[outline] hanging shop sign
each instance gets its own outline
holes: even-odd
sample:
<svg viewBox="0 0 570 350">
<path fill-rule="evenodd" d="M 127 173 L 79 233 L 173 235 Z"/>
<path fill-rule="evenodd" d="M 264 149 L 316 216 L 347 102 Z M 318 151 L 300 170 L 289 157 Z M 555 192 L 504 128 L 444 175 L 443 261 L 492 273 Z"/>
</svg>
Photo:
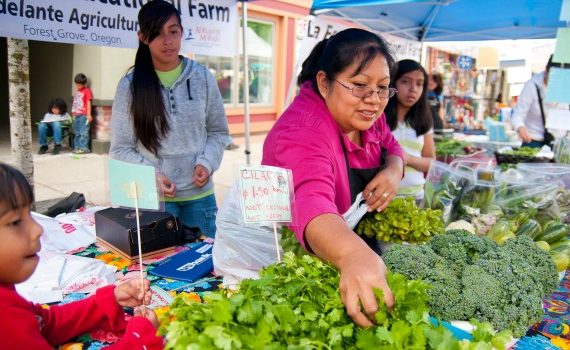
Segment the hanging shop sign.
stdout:
<svg viewBox="0 0 570 350">
<path fill-rule="evenodd" d="M 13 38 L 62 43 L 132 48 L 138 47 L 138 25 L 137 16 L 139 9 L 149 0 L 87 0 L 83 1 L 71 0 L 0 0 L 0 36 Z M 172 0 L 170 1 L 180 12 L 184 29 L 181 52 L 218 56 L 235 56 L 237 51 L 237 37 L 227 33 L 236 33 L 238 17 L 237 4 L 236 0 Z"/>
</svg>

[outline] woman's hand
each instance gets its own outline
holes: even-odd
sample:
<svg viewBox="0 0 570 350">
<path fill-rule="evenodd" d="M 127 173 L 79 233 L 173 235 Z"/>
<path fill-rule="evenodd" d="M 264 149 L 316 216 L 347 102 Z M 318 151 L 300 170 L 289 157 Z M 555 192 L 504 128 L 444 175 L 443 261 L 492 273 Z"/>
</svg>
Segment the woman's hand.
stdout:
<svg viewBox="0 0 570 350">
<path fill-rule="evenodd" d="M 387 283 L 386 276 L 386 267 L 381 258 L 370 249 L 362 250 L 362 252 L 355 252 L 339 262 L 340 276 L 340 287 L 341 297 L 346 308 L 348 316 L 358 325 L 362 327 L 369 327 L 373 325 L 375 319 L 374 315 L 378 310 L 378 305 L 374 291 L 374 287 L 383 290 L 384 300 L 389 309 L 392 309 L 394 302 L 393 295 Z"/>
<path fill-rule="evenodd" d="M 210 176 L 208 171 L 207 168 L 202 165 L 198 164 L 199 165 L 196 165 L 194 169 L 194 173 L 192 178 L 192 182 L 198 187 L 202 187 L 208 183 L 209 177 Z"/>
<path fill-rule="evenodd" d="M 143 290 L 141 290 L 141 284 L 140 279 L 134 278 L 126 281 L 120 284 L 115 287 L 114 292 L 115 299 L 118 304 L 123 307 L 133 307 L 138 306 L 143 304 L 143 297 L 144 299 L 144 305 L 149 304 L 151 300 L 150 283 L 149 281 L 145 279 L 143 285 Z"/>
<path fill-rule="evenodd" d="M 136 308 L 134 311 L 134 316 L 141 316 L 147 318 L 152 324 L 155 328 L 159 328 L 159 323 L 158 318 L 156 314 L 153 310 L 146 308 L 140 307 L 142 308 Z"/>
<path fill-rule="evenodd" d="M 162 174 L 158 174 L 157 178 L 160 186 L 162 190 L 164 196 L 172 198 L 175 197 L 176 191 L 176 186 L 166 175 Z"/>
<path fill-rule="evenodd" d="M 310 247 L 316 255 L 325 261 L 329 261 L 340 270 L 340 282 L 339 287 L 342 300 L 346 308 L 347 313 L 356 324 L 363 327 L 372 326 L 374 315 L 378 309 L 374 288 L 382 289 L 384 293 L 384 301 L 389 308 L 393 307 L 393 297 L 386 280 L 386 267 L 380 257 L 368 247 L 364 241 L 349 228 L 343 218 L 335 214 L 328 213 L 317 216 L 308 223 L 305 232 L 305 238 Z"/>
<path fill-rule="evenodd" d="M 389 168 L 386 168 L 378 173 L 367 185 L 364 190 L 363 194 L 370 211 L 376 210 L 381 211 L 385 209 L 395 197 L 399 187 L 402 176 L 402 171 L 393 171 Z"/>
<path fill-rule="evenodd" d="M 526 143 L 530 143 L 532 140 L 526 128 L 527 127 L 522 126 L 518 128 L 518 134 L 521 140 Z"/>
</svg>

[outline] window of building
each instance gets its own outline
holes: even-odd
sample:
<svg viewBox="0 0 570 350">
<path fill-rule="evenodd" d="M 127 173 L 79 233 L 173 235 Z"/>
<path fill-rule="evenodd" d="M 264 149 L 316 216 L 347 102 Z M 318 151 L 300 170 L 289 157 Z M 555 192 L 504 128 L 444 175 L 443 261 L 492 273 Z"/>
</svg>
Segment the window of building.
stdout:
<svg viewBox="0 0 570 350">
<path fill-rule="evenodd" d="M 266 106 L 273 104 L 274 65 L 274 51 L 275 23 L 251 18 L 248 22 L 246 33 L 249 67 L 249 100 L 252 105 Z M 239 50 L 241 55 L 233 57 L 219 57 L 196 55 L 195 60 L 209 68 L 216 78 L 225 105 L 229 107 L 236 107 L 244 103 L 243 88 L 244 75 L 243 66 L 241 38 L 242 30 L 240 25 L 239 31 L 240 39 Z M 235 77 L 235 71 L 239 73 Z"/>
</svg>

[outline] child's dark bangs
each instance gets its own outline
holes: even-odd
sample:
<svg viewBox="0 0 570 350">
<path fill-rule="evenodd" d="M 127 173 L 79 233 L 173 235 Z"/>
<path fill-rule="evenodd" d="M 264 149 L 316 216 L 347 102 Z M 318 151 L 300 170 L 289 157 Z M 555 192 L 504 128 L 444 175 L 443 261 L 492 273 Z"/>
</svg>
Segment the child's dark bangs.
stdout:
<svg viewBox="0 0 570 350">
<path fill-rule="evenodd" d="M 3 166 L 0 169 L 0 202 L 2 206 L 7 206 L 9 210 L 13 210 L 31 205 L 34 201 L 34 195 L 31 187 L 23 175 L 14 171 L 11 171 Z"/>
</svg>

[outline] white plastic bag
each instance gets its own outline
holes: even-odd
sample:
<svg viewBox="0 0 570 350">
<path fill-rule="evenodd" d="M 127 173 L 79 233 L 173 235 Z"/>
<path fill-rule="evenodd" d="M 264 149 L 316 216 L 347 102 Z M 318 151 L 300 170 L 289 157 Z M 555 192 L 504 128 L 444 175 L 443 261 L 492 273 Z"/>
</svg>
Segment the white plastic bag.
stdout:
<svg viewBox="0 0 570 350">
<path fill-rule="evenodd" d="M 343 217 L 351 229 L 355 228 L 362 218 L 368 211 L 368 206 L 364 199 L 361 191 L 357 196 L 354 202 L 351 206 L 343 215 Z"/>
<path fill-rule="evenodd" d="M 216 237 L 213 249 L 213 260 L 215 273 L 224 276 L 223 283 L 227 287 L 237 284 L 240 280 L 248 278 L 258 278 L 258 270 L 277 261 L 277 256 L 272 223 L 262 224 L 245 224 L 243 217 L 239 196 L 239 186 L 237 182 L 227 191 L 224 200 L 217 214 L 216 221 Z M 280 238 L 281 226 L 277 225 L 278 238 Z M 284 254 L 280 246 L 279 247 L 281 256 Z"/>
<path fill-rule="evenodd" d="M 101 287 L 111 284 L 115 282 L 115 277 L 116 267 L 107 265 L 100 260 L 89 258 L 57 253 L 46 251 L 42 251 L 37 255 L 41 256 L 38 266 L 30 278 L 24 282 L 16 285 L 17 291 L 28 300 L 38 303 L 43 303 L 61 301 L 64 294 L 75 293 L 90 293 Z"/>
<path fill-rule="evenodd" d="M 31 216 L 43 227 L 44 232 L 40 239 L 42 246 L 42 250 L 63 253 L 69 253 L 80 248 L 86 247 L 96 242 L 96 237 L 94 217 L 94 213 L 99 210 L 104 209 L 104 207 L 93 207 L 84 211 L 65 214 L 53 218 L 33 212 Z"/>
</svg>

